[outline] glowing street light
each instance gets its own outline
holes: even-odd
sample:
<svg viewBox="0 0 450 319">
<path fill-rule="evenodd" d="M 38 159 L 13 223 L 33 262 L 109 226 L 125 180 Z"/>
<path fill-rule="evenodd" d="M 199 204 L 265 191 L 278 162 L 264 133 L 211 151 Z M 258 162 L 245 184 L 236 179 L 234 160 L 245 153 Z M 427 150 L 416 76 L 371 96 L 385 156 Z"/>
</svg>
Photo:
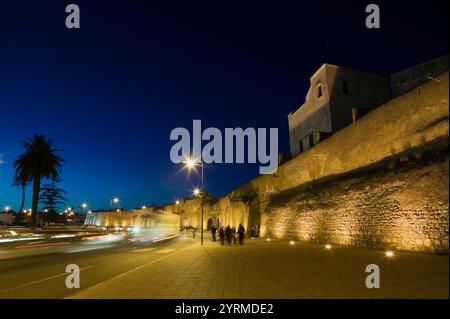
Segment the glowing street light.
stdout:
<svg viewBox="0 0 450 319">
<path fill-rule="evenodd" d="M 394 255 L 394 253 L 393 252 L 389 250 L 390 251 L 386 251 L 385 254 L 387 257 L 393 257 Z"/>
<path fill-rule="evenodd" d="M 193 191 L 193 193 L 195 196 L 199 196 L 200 194 L 200 189 L 199 188 L 195 188 Z"/>
<path fill-rule="evenodd" d="M 176 205 L 179 205 L 180 203 L 179 199 L 178 201 L 177 199 L 175 202 Z"/>
<path fill-rule="evenodd" d="M 5 206 L 4 208 L 4 212 L 9 212 L 11 209 L 11 207 L 9 206 Z"/>
<path fill-rule="evenodd" d="M 88 204 L 84 202 L 79 206 L 83 209 L 86 209 L 88 206 Z"/>
<path fill-rule="evenodd" d="M 326 244 L 325 247 L 325 249 L 330 250 L 332 248 L 330 244 Z"/>
<path fill-rule="evenodd" d="M 194 159 L 192 159 L 188 158 L 185 162 L 184 160 L 185 166 L 189 169 L 194 169 L 197 164 L 197 161 Z"/>
</svg>

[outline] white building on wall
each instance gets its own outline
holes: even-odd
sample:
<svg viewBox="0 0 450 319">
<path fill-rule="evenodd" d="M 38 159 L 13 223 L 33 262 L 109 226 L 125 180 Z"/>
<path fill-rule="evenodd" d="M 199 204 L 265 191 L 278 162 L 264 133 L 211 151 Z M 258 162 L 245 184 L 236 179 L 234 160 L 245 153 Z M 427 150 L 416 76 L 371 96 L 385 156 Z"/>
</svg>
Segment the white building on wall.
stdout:
<svg viewBox="0 0 450 319">
<path fill-rule="evenodd" d="M 296 155 L 308 149 L 330 135 L 355 121 L 357 117 L 361 116 L 380 105 L 390 100 L 390 86 L 388 77 L 324 63 L 310 78 L 310 86 L 304 104 L 294 112 L 288 115 L 291 154 Z"/>
</svg>

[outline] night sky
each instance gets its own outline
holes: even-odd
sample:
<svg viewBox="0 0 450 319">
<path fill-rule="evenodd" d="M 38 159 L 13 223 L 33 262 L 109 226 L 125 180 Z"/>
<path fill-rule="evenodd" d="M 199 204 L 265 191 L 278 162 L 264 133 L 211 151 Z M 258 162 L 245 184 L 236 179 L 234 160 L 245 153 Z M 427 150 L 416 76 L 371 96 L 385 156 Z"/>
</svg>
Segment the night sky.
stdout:
<svg viewBox="0 0 450 319">
<path fill-rule="evenodd" d="M 417 5 L 409 1 L 308 1 L 270 1 L 179 1 L 19 1 L 1 1 L 0 11 L 0 207 L 11 205 L 16 211 L 20 204 L 20 188 L 11 187 L 13 176 L 12 162 L 21 152 L 18 141 L 37 132 L 54 139 L 66 161 L 62 173 L 62 187 L 68 191 L 67 206 L 87 201 L 92 209 L 108 208 L 112 196 L 119 196 L 125 209 L 153 203 L 160 204 L 190 195 L 192 188 L 200 183 L 197 175 L 188 174 L 170 161 L 169 152 L 172 144 L 168 137 L 173 128 L 181 126 L 192 130 L 192 119 L 201 119 L 204 128 L 212 126 L 222 130 L 226 127 L 279 127 L 279 152 L 289 152 L 287 114 L 302 104 L 309 86 L 309 78 L 322 63 L 326 62 L 384 74 L 389 74 L 448 52 L 448 1 L 427 1 Z M 220 196 L 257 175 L 258 164 L 217 164 L 206 167 L 206 190 Z M 381 5 L 381 30 L 365 29 L 365 6 L 372 2 Z M 70 3 L 79 4 L 81 11 L 81 30 L 70 30 L 65 27 L 65 7 Z M 26 208 L 31 206 L 31 190 L 29 186 Z"/>
</svg>

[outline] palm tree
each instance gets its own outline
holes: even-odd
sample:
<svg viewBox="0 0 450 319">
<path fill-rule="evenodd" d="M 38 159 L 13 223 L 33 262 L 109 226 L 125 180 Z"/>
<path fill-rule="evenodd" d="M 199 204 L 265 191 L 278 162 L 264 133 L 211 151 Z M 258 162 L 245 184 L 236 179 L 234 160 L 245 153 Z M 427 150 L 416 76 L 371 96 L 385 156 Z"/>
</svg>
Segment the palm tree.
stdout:
<svg viewBox="0 0 450 319">
<path fill-rule="evenodd" d="M 54 153 L 62 150 L 53 148 L 54 141 L 41 134 L 35 134 L 33 137 L 26 140 L 20 140 L 19 142 L 25 150 L 25 152 L 17 157 L 14 163 L 15 171 L 15 175 L 25 177 L 33 182 L 32 199 L 32 210 L 31 221 L 32 225 L 37 226 L 38 219 L 37 214 L 41 182 L 42 178 L 53 180 L 57 179 L 61 171 L 61 166 L 64 161 L 64 159 Z"/>
<path fill-rule="evenodd" d="M 19 213 L 22 214 L 25 201 L 25 195 L 26 185 L 28 184 L 29 180 L 26 173 L 22 171 L 23 172 L 19 172 L 20 175 L 15 175 L 14 178 L 13 186 L 20 186 L 22 190 L 22 199 L 20 208 Z"/>
</svg>

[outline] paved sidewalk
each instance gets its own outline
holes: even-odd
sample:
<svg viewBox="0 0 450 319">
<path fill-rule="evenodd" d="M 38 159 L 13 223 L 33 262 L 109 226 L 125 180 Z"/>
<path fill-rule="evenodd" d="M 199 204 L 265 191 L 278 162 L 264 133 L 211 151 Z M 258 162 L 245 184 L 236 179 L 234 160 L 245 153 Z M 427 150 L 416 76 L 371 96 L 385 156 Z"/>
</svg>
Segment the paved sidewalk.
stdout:
<svg viewBox="0 0 450 319">
<path fill-rule="evenodd" d="M 393 258 L 385 257 L 384 252 L 380 250 L 336 246 L 329 250 L 320 245 L 305 243 L 296 243 L 292 245 L 285 241 L 266 241 L 262 239 L 248 240 L 244 246 L 221 246 L 208 240 L 201 247 L 198 240 L 183 238 L 194 242 L 190 246 L 149 261 L 145 265 L 70 296 L 72 298 L 419 298 L 448 298 L 449 284 L 448 268 L 449 260 L 448 256 L 442 256 L 396 252 Z M 378 264 L 381 271 L 381 289 L 369 289 L 365 288 L 366 264 Z"/>
</svg>

